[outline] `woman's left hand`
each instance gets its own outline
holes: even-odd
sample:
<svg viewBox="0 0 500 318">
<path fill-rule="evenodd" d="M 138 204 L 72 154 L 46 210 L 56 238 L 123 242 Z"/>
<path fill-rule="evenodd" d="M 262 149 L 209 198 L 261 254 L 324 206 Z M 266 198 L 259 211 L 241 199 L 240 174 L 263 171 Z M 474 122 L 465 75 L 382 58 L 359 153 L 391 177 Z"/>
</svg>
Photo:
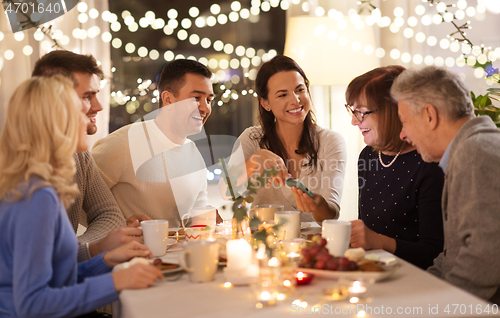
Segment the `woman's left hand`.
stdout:
<svg viewBox="0 0 500 318">
<path fill-rule="evenodd" d="M 338 209 L 328 204 L 324 197 L 322 195 L 315 193 L 313 197 L 311 197 L 306 193 L 299 189 L 295 187 L 290 187 L 293 193 L 296 200 L 297 206 L 302 212 L 312 213 L 314 221 L 321 222 L 326 219 L 337 219 L 339 216 Z"/>
<path fill-rule="evenodd" d="M 109 266 L 115 266 L 121 263 L 129 260 L 135 257 L 143 257 L 152 259 L 153 256 L 149 248 L 142 244 L 135 241 L 132 241 L 108 252 L 104 255 L 103 259 L 105 263 Z"/>
<path fill-rule="evenodd" d="M 315 212 L 319 208 L 323 205 L 327 205 L 326 201 L 320 194 L 316 194 L 312 197 L 305 193 L 301 190 L 295 187 L 290 187 L 293 193 L 297 204 L 298 209 L 304 212 L 311 213 Z"/>
</svg>

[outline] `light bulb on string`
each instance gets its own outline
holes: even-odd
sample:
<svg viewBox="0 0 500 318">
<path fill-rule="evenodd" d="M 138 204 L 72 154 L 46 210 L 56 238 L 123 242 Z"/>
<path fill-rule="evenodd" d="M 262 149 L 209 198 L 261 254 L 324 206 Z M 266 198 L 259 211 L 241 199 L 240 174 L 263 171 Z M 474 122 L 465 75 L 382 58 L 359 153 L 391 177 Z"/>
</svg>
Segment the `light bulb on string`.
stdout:
<svg viewBox="0 0 500 318">
<path fill-rule="evenodd" d="M 434 65 L 438 67 L 440 67 L 444 66 L 444 59 L 441 57 L 439 56 L 434 58 Z"/>
<path fill-rule="evenodd" d="M 229 13 L 228 17 L 231 22 L 237 22 L 239 19 L 239 14 L 236 12 L 233 12 Z"/>
</svg>

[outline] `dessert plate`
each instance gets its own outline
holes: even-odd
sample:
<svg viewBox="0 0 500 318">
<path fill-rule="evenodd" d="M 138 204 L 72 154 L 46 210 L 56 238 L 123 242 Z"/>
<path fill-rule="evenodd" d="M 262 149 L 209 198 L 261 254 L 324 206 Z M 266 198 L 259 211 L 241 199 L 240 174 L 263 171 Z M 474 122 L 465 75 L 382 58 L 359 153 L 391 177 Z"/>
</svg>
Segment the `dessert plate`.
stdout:
<svg viewBox="0 0 500 318">
<path fill-rule="evenodd" d="M 337 279 L 342 278 L 354 280 L 363 280 L 376 282 L 381 281 L 388 278 L 394 274 L 400 266 L 398 263 L 393 262 L 389 264 L 382 265 L 384 271 L 375 272 L 353 271 L 338 271 L 324 270 L 308 268 L 298 268 L 298 270 L 303 272 L 313 274 L 319 277 L 322 277 L 330 279 Z"/>
</svg>

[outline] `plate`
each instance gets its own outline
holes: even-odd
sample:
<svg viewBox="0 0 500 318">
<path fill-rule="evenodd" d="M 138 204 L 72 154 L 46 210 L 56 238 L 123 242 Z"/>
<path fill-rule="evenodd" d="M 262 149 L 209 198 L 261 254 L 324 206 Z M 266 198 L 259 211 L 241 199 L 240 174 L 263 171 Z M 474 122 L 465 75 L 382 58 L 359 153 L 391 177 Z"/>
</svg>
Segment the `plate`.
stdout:
<svg viewBox="0 0 500 318">
<path fill-rule="evenodd" d="M 304 268 L 298 268 L 298 270 L 304 272 L 313 274 L 322 277 L 332 279 L 336 279 L 343 278 L 355 280 L 365 280 L 377 282 L 377 281 L 381 281 L 393 275 L 400 266 L 398 263 L 394 263 L 387 265 L 383 265 L 384 271 L 378 272 L 347 271 L 333 271 L 316 269 Z"/>
<path fill-rule="evenodd" d="M 306 229 L 311 227 L 311 224 L 307 222 L 302 222 L 301 225 L 301 230 Z"/>
<path fill-rule="evenodd" d="M 177 242 L 177 240 L 173 238 L 168 238 L 167 244 L 167 248 L 171 247 L 171 246 Z"/>
<path fill-rule="evenodd" d="M 178 267 L 173 269 L 161 270 L 161 271 L 165 276 L 165 274 L 169 274 L 178 272 L 183 271 L 183 268 L 179 265 Z"/>
<path fill-rule="evenodd" d="M 171 269 L 161 270 L 161 271 L 164 275 L 178 272 L 183 271 L 183 268 L 180 266 L 179 261 L 178 257 L 172 257 L 167 255 L 169 254 L 167 254 L 163 256 L 158 259 L 161 259 L 163 263 L 174 264 L 179 265 L 177 268 Z M 150 260 L 150 262 L 153 262 L 153 260 Z"/>
</svg>

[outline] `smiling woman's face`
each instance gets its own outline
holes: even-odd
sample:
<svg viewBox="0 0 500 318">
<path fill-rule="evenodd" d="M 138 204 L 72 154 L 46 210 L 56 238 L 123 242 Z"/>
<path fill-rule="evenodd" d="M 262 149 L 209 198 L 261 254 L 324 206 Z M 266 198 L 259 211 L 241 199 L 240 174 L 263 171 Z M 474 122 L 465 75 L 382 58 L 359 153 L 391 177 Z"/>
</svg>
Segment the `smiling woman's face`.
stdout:
<svg viewBox="0 0 500 318">
<path fill-rule="evenodd" d="M 265 108 L 268 111 L 272 111 L 278 124 L 288 123 L 293 124 L 302 124 L 304 121 L 310 109 L 310 100 L 304 78 L 296 71 L 282 71 L 271 76 L 267 84 L 269 93 L 268 94 L 267 100 L 261 98 L 261 106 Z"/>
<path fill-rule="evenodd" d="M 363 136 L 365 144 L 372 146 L 386 146 L 384 145 L 378 145 L 379 140 L 378 127 L 378 116 L 376 112 L 374 113 L 366 114 L 362 122 L 361 122 L 353 115 L 351 119 L 351 124 L 358 127 Z M 368 111 L 372 111 L 375 109 L 370 109 L 366 106 L 367 104 L 366 98 L 363 93 L 353 105 L 353 109 L 362 113 L 366 113 Z"/>
</svg>

